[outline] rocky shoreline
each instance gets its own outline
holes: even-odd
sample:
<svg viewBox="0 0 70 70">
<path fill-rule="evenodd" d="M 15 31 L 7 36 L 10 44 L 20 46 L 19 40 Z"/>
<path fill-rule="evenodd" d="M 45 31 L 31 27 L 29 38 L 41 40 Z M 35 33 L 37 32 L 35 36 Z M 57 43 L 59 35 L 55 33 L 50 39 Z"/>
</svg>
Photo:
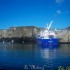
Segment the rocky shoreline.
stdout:
<svg viewBox="0 0 70 70">
<path fill-rule="evenodd" d="M 0 42 L 4 42 L 2 41 L 9 42 L 26 42 L 24 43 L 29 42 L 35 42 L 36 40 L 36 38 L 35 38 L 38 33 L 40 32 L 41 28 L 40 28 L 33 26 L 26 26 L 24 27 L 12 27 L 8 29 L 4 30 L 0 30 Z M 70 43 L 70 28 L 68 27 L 69 28 L 62 29 L 58 30 L 60 29 L 56 30 L 54 28 L 54 31 L 59 39 L 60 39 L 60 43 Z"/>
</svg>

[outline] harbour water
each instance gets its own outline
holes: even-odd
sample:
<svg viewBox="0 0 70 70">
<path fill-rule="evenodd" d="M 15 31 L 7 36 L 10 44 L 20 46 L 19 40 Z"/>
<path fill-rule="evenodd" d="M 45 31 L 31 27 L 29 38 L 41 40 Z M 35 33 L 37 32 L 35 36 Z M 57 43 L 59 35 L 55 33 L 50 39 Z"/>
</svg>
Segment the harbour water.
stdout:
<svg viewBox="0 0 70 70">
<path fill-rule="evenodd" d="M 36 44 L 21 44 L 19 43 L 13 44 L 6 42 L 4 43 L 0 42 L 0 69 L 7 70 L 34 70 L 32 69 L 37 70 L 60 70 L 60 68 L 64 68 L 64 70 L 67 68 L 69 68 L 70 70 L 70 44 L 60 44 L 60 45 L 55 47 L 51 46 L 48 47 L 44 46 L 43 47 Z"/>
</svg>

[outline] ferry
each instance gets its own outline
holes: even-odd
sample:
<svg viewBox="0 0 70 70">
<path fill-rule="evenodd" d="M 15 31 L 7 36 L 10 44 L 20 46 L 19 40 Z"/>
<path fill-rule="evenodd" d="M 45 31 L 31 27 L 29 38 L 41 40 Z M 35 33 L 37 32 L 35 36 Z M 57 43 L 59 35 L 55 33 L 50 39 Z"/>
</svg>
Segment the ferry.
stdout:
<svg viewBox="0 0 70 70">
<path fill-rule="evenodd" d="M 49 45 L 47 46 L 52 45 L 58 45 L 59 41 L 59 38 L 58 40 L 57 36 L 54 31 L 50 29 L 51 26 L 53 22 L 52 20 L 49 25 L 46 26 L 46 28 L 42 29 L 40 32 L 37 36 L 37 43 L 41 45 Z"/>
</svg>

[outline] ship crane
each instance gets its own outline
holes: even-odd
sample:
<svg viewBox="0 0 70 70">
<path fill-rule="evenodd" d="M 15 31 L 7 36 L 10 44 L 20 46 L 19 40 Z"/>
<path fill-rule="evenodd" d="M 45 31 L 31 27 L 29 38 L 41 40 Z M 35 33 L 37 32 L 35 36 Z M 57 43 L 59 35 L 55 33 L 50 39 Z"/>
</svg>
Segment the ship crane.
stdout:
<svg viewBox="0 0 70 70">
<path fill-rule="evenodd" d="M 53 22 L 52 20 L 51 23 L 47 26 L 47 30 L 49 30 Z"/>
</svg>

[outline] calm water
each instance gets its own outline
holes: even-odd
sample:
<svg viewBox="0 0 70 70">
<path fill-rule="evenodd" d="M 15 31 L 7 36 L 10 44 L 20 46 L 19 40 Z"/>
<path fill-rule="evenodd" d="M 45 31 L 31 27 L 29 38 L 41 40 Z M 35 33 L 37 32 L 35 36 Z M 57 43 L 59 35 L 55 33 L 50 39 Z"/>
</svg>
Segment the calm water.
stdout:
<svg viewBox="0 0 70 70">
<path fill-rule="evenodd" d="M 64 67 L 64 70 L 67 66 L 70 67 L 70 44 L 59 44 L 61 45 L 56 47 L 50 46 L 49 47 L 49 48 L 45 46 L 39 46 L 35 44 L 16 44 L 4 43 L 4 44 L 0 42 L 0 69 L 9 70 L 25 70 L 23 69 L 28 70 L 34 70 L 32 69 L 37 70 L 57 70 L 61 67 L 59 66 Z M 45 48 L 42 48 L 43 47 Z"/>
</svg>

